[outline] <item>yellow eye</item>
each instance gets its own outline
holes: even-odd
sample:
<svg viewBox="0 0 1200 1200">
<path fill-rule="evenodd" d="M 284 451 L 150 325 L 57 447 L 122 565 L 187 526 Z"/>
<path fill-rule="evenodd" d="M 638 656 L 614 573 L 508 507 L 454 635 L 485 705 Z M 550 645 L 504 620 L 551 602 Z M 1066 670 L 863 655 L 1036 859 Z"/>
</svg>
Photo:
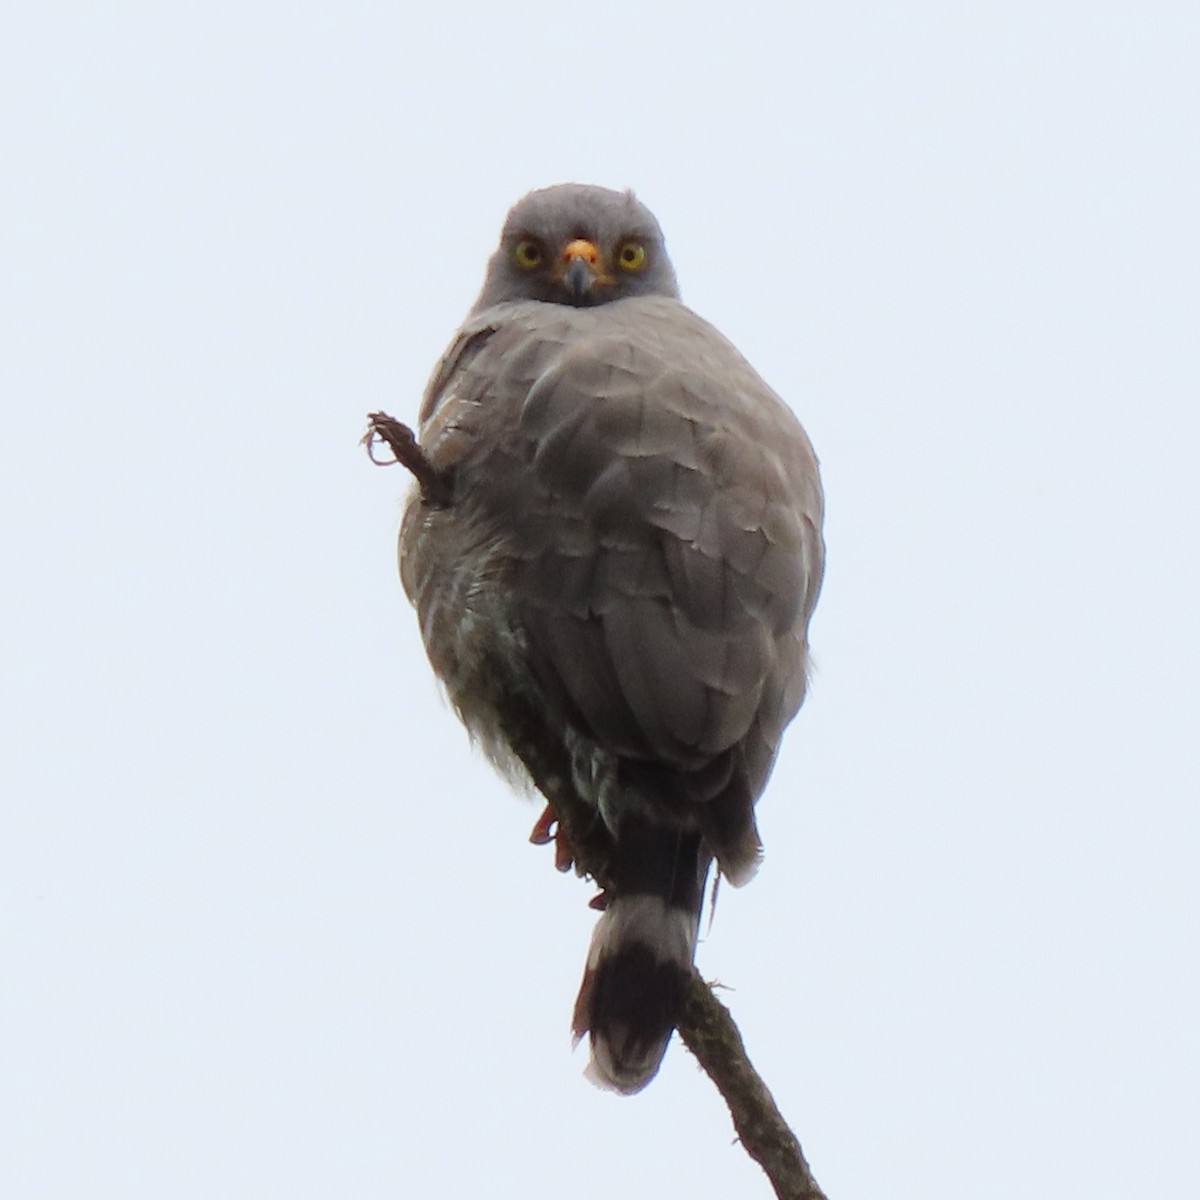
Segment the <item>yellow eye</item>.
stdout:
<svg viewBox="0 0 1200 1200">
<path fill-rule="evenodd" d="M 519 242 L 515 248 L 513 256 L 517 266 L 524 270 L 533 270 L 542 264 L 542 251 L 540 245 L 535 241 L 527 239 Z"/>
<path fill-rule="evenodd" d="M 646 251 L 644 245 L 635 241 L 630 241 L 622 244 L 616 256 L 619 266 L 623 269 L 629 271 L 638 271 L 644 266 L 646 259 Z"/>
</svg>

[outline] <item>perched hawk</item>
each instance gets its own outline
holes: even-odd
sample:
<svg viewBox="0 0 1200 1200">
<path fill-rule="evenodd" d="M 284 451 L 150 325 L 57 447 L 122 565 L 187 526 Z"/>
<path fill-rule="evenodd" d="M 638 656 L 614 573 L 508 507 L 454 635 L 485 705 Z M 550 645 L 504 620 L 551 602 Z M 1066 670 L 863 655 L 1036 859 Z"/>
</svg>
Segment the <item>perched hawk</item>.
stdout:
<svg viewBox="0 0 1200 1200">
<path fill-rule="evenodd" d="M 594 808 L 615 842 L 611 877 L 573 1017 L 576 1036 L 590 1035 L 592 1079 L 625 1094 L 639 1091 L 655 1075 L 677 1019 L 695 947 L 706 877 L 713 861 L 734 885 L 752 877 L 762 853 L 753 810 L 806 689 L 807 629 L 823 576 L 822 495 L 813 448 L 790 410 L 722 335 L 682 304 L 659 224 L 632 193 L 571 184 L 532 192 L 510 210 L 478 300 L 432 376 L 420 413 L 419 444 L 431 472 L 411 496 L 400 533 L 400 568 L 432 665 L 465 723 L 496 763 L 545 777 L 545 762 L 562 762 L 571 787 Z"/>
</svg>

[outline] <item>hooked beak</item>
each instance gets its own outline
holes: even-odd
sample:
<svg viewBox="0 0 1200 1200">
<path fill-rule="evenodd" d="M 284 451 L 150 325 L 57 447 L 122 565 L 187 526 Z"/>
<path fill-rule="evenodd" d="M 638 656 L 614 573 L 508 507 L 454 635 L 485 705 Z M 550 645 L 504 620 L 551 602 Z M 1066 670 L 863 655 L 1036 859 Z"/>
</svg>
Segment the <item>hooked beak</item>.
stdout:
<svg viewBox="0 0 1200 1200">
<path fill-rule="evenodd" d="M 586 300 L 596 285 L 612 282 L 603 272 L 598 249 L 591 241 L 584 239 L 574 239 L 564 249 L 562 259 L 563 264 L 560 278 L 563 286 L 573 301 L 578 303 Z"/>
</svg>

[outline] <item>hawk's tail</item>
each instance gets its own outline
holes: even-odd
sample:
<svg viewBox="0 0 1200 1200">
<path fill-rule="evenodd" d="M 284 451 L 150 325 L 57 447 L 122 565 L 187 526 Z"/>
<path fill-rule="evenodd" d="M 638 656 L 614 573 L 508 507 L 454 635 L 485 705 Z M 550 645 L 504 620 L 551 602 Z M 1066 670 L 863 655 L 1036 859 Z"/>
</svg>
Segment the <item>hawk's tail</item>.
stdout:
<svg viewBox="0 0 1200 1200">
<path fill-rule="evenodd" d="M 657 825 L 642 817 L 623 816 L 617 838 L 615 883 L 608 906 L 595 929 L 572 1023 L 577 1040 L 590 1033 L 591 1060 L 586 1075 L 598 1084 L 629 1095 L 640 1090 L 655 1076 L 681 1012 L 695 949 L 709 857 L 702 849 L 700 835 Z"/>
</svg>

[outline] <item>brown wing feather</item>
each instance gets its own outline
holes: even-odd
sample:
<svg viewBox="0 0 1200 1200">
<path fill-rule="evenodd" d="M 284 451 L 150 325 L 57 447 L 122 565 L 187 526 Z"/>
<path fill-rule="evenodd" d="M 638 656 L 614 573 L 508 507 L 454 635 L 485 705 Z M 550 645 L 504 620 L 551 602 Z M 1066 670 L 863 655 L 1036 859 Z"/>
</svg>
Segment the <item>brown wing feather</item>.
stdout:
<svg viewBox="0 0 1200 1200">
<path fill-rule="evenodd" d="M 722 336 L 677 302 L 657 299 L 621 302 L 587 312 L 525 304 L 502 306 L 463 330 L 427 400 L 427 449 L 436 461 L 451 459 L 469 480 L 463 501 L 478 512 L 477 525 L 502 543 L 506 580 L 533 671 L 547 691 L 560 697 L 584 732 L 615 752 L 694 771 L 748 738 L 764 744 L 747 748 L 753 793 L 761 789 L 781 731 L 803 694 L 803 633 L 821 575 L 820 496 L 812 450 L 794 417 Z"/>
</svg>

